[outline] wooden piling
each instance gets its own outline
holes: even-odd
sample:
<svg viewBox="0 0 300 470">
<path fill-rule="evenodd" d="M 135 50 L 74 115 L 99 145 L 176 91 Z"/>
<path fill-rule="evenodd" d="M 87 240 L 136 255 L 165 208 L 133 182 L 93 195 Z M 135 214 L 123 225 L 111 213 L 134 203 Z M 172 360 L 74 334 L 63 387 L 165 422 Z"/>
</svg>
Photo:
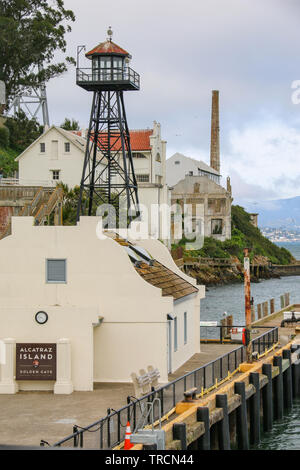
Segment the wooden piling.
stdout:
<svg viewBox="0 0 300 470">
<path fill-rule="evenodd" d="M 287 350 L 283 350 L 283 359 L 288 359 L 289 361 L 289 366 L 283 373 L 283 380 L 284 400 L 284 407 L 288 409 L 292 407 L 293 400 L 292 385 L 292 380 L 291 359 L 291 352 L 288 348 Z"/>
<path fill-rule="evenodd" d="M 268 301 L 264 301 L 266 302 L 263 302 L 263 315 L 264 317 L 268 316 Z"/>
<path fill-rule="evenodd" d="M 241 405 L 237 408 L 236 413 L 236 425 L 237 437 L 238 449 L 243 450 L 248 450 L 249 448 L 248 426 L 247 415 L 246 397 L 245 382 L 235 382 L 235 393 L 240 395 L 241 399 Z"/>
<path fill-rule="evenodd" d="M 228 405 L 228 398 L 226 394 L 216 394 L 216 407 L 223 409 L 223 419 L 217 423 L 218 430 L 218 434 L 219 450 L 230 450 L 230 433 L 229 428 Z"/>
<path fill-rule="evenodd" d="M 209 412 L 209 408 L 207 407 L 198 407 L 197 410 L 197 421 L 200 421 L 204 423 L 205 427 L 205 432 L 198 440 L 198 450 L 209 450 L 211 449 L 210 444 L 210 431 Z"/>
<path fill-rule="evenodd" d="M 270 300 L 270 314 L 274 313 L 275 311 L 275 299 L 273 298 L 271 299 Z"/>
<path fill-rule="evenodd" d="M 257 307 L 257 313 L 258 319 L 261 319 L 262 317 L 262 304 L 258 304 Z"/>
<path fill-rule="evenodd" d="M 259 372 L 251 372 L 250 375 L 249 380 L 254 386 L 256 390 L 254 394 L 250 398 L 250 443 L 253 445 L 257 445 L 260 440 L 260 397 L 259 376 Z"/>
<path fill-rule="evenodd" d="M 173 439 L 175 440 L 179 440 L 181 444 L 181 450 L 187 450 L 187 440 L 186 423 L 174 423 L 173 426 Z"/>
<path fill-rule="evenodd" d="M 299 396 L 300 390 L 300 360 L 298 360 L 292 364 L 292 381 L 293 397 L 295 398 Z"/>
<path fill-rule="evenodd" d="M 251 322 L 254 323 L 255 321 L 255 306 L 253 305 L 251 305 Z"/>
<path fill-rule="evenodd" d="M 264 363 L 262 367 L 262 373 L 268 377 L 268 383 L 264 387 L 262 391 L 263 411 L 263 428 L 265 432 L 272 430 L 273 418 L 273 407 L 272 384 L 272 365 L 268 363 Z"/>
<path fill-rule="evenodd" d="M 279 373 L 274 379 L 274 414 L 276 419 L 282 419 L 283 415 L 283 386 L 282 365 L 282 357 L 280 356 L 275 356 L 273 360 L 273 365 L 279 367 Z"/>
</svg>

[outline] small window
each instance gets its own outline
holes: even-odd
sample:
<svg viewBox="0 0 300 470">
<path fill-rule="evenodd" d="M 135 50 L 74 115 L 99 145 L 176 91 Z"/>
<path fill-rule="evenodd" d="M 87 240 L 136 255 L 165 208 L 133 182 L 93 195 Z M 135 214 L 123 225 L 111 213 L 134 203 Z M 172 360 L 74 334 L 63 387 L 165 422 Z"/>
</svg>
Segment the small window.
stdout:
<svg viewBox="0 0 300 470">
<path fill-rule="evenodd" d="M 136 175 L 137 182 L 149 182 L 149 174 L 139 174 L 141 175 Z"/>
<path fill-rule="evenodd" d="M 175 161 L 176 166 L 177 165 L 180 164 L 180 161 Z"/>
<path fill-rule="evenodd" d="M 178 335 L 177 330 L 177 317 L 175 317 L 174 320 L 174 352 L 176 352 L 178 348 L 177 333 Z"/>
<path fill-rule="evenodd" d="M 47 259 L 46 262 L 46 282 L 49 283 L 66 283 L 66 259 Z"/>
<path fill-rule="evenodd" d="M 222 219 L 212 219 L 211 222 L 211 233 L 214 234 L 222 234 L 223 230 L 223 223 Z"/>
<path fill-rule="evenodd" d="M 133 152 L 132 155 L 133 158 L 146 158 L 146 157 L 143 153 L 137 152 Z"/>
<path fill-rule="evenodd" d="M 156 160 L 157 162 L 161 162 L 161 160 L 160 153 L 157 153 L 156 156 Z"/>
<path fill-rule="evenodd" d="M 45 153 L 45 143 L 40 143 L 40 151 L 41 153 Z"/>
<path fill-rule="evenodd" d="M 184 312 L 184 344 L 187 344 L 187 312 Z"/>
<path fill-rule="evenodd" d="M 59 180 L 60 176 L 60 170 L 52 170 L 52 179 L 55 180 Z"/>
<path fill-rule="evenodd" d="M 65 148 L 65 152 L 70 152 L 70 143 L 69 142 L 65 142 L 64 146 Z"/>
</svg>

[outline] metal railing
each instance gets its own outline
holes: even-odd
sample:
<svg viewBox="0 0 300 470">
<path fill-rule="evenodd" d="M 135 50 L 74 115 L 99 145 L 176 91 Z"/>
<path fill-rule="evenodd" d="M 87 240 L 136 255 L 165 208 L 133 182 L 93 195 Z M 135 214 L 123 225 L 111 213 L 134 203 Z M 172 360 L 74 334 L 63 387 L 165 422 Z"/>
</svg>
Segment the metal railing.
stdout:
<svg viewBox="0 0 300 470">
<path fill-rule="evenodd" d="M 152 402 L 159 397 L 160 409 L 154 406 L 153 412 L 155 420 L 171 411 L 183 397 L 185 391 L 196 386 L 198 394 L 208 389 L 227 377 L 229 373 L 233 373 L 246 358 L 246 354 L 245 347 L 241 345 L 235 349 L 157 389 L 139 399 L 131 396 L 127 398 L 127 404 L 118 410 L 108 409 L 108 415 L 86 427 L 74 426 L 72 434 L 54 444 L 55 447 L 73 447 L 107 449 L 112 449 L 124 441 L 127 421 L 129 420 L 134 431 L 144 415 L 147 408 L 147 403 Z M 252 342 L 252 350 L 260 354 L 271 347 L 278 342 L 278 327 L 264 327 L 270 330 L 256 337 Z M 41 441 L 41 445 L 50 444 L 45 441 Z"/>
<path fill-rule="evenodd" d="M 140 87 L 140 78 L 139 74 L 129 67 L 123 68 L 99 68 L 95 69 L 89 68 L 78 68 L 76 71 L 76 77 L 77 83 L 97 83 L 119 81 L 129 82 L 134 84 L 136 86 Z"/>
</svg>

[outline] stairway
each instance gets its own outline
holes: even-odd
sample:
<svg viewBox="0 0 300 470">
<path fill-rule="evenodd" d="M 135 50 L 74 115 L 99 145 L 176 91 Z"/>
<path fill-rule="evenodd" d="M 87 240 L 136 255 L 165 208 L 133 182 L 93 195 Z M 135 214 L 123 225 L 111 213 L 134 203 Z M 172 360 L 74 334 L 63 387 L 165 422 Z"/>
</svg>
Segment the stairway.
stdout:
<svg viewBox="0 0 300 470">
<path fill-rule="evenodd" d="M 34 197 L 30 204 L 26 204 L 23 208 L 19 213 L 18 216 L 33 216 L 35 220 L 33 225 L 43 225 L 47 219 L 56 208 L 62 200 L 62 189 L 58 187 L 54 189 L 52 188 L 45 188 L 41 187 L 37 192 Z M 0 240 L 11 234 L 11 218 L 5 230 L 0 235 Z"/>
</svg>

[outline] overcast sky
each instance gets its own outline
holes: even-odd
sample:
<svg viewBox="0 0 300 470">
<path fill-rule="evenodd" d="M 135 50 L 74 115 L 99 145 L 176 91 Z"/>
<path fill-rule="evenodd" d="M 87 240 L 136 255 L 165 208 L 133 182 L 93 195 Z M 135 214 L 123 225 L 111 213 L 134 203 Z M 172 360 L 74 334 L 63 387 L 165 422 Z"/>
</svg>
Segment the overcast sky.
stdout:
<svg viewBox="0 0 300 470">
<path fill-rule="evenodd" d="M 209 163 L 211 98 L 211 90 L 218 89 L 220 93 L 220 124 L 221 172 L 224 177 L 231 176 L 235 202 L 290 197 L 300 195 L 300 105 L 292 102 L 292 83 L 300 78 L 299 46 L 300 40 L 300 0 L 160 0 L 114 0 L 110 2 L 99 0 L 65 0 L 65 6 L 73 10 L 77 19 L 67 37 L 69 55 L 76 56 L 77 45 L 86 45 L 88 51 L 106 38 L 108 25 L 114 30 L 113 41 L 130 52 L 132 56 L 131 67 L 141 75 L 141 91 L 126 92 L 125 98 L 130 129 L 151 127 L 154 119 L 162 124 L 162 137 L 167 141 L 167 158 L 177 151 Z M 51 123 L 60 125 L 66 116 L 78 120 L 81 127 L 87 127 L 92 95 L 75 85 L 75 67 L 63 76 L 48 83 L 48 97 Z M 80 63 L 82 67 L 91 65 L 83 56 Z"/>
</svg>

